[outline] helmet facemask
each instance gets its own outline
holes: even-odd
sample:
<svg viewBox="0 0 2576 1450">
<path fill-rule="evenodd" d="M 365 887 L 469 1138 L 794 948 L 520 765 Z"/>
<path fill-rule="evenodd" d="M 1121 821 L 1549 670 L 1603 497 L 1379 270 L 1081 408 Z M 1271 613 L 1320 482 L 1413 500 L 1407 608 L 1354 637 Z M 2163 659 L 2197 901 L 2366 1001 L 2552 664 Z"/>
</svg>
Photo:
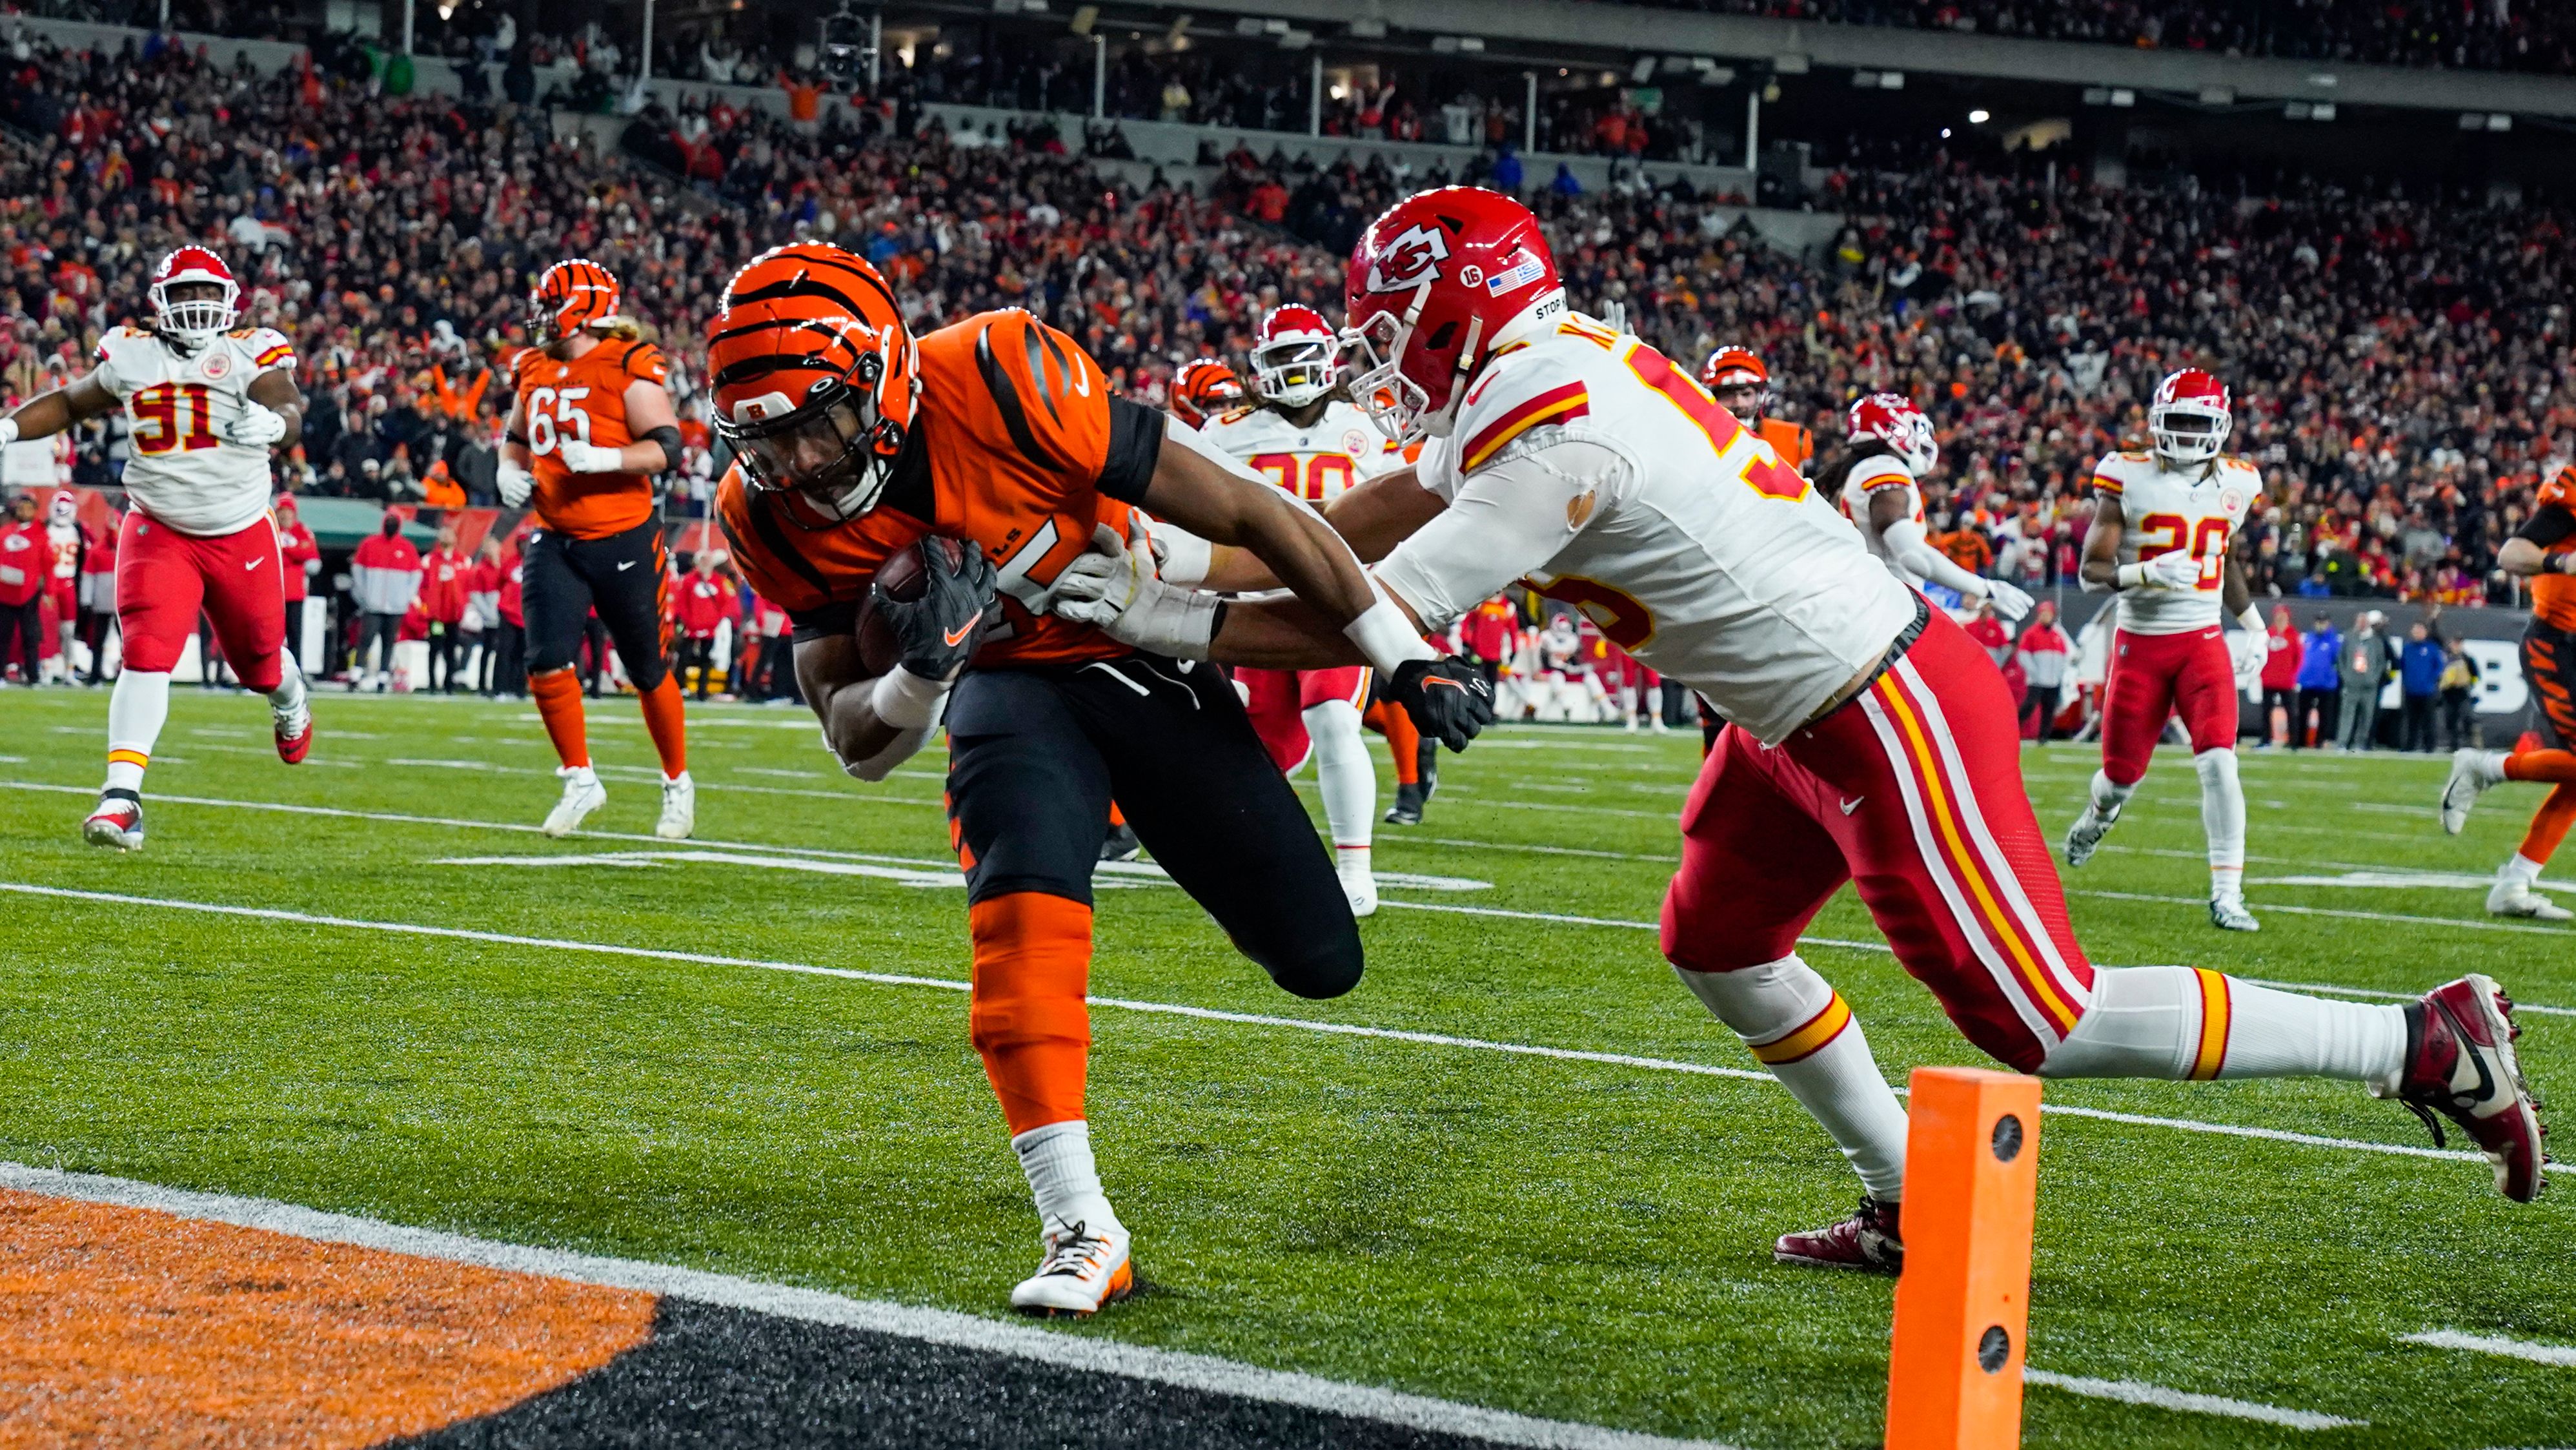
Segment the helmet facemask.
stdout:
<svg viewBox="0 0 2576 1450">
<path fill-rule="evenodd" d="M 201 346 L 232 329 L 238 320 L 238 285 L 231 280 L 196 276 L 155 283 L 148 292 L 155 309 L 157 331 L 189 346 Z"/>
<path fill-rule="evenodd" d="M 903 425 L 881 415 L 875 393 L 884 370 L 883 358 L 872 352 L 862 356 L 850 379 L 822 383 L 799 405 L 776 393 L 740 403 L 735 418 L 718 418 L 714 429 L 739 456 L 749 492 L 775 495 L 790 520 L 808 529 L 830 528 L 868 514 L 879 501 L 907 434 Z"/>
<path fill-rule="evenodd" d="M 2150 431 L 2157 453 L 2178 464 L 2207 463 L 2219 457 L 2232 430 L 2232 416 L 2227 409 L 2196 399 L 2178 399 L 2150 409 Z"/>
<path fill-rule="evenodd" d="M 1302 407 L 1328 396 L 1337 385 L 1338 344 L 1336 339 L 1309 335 L 1282 338 L 1257 344 L 1251 352 L 1255 390 L 1266 401 L 1286 407 Z"/>
</svg>

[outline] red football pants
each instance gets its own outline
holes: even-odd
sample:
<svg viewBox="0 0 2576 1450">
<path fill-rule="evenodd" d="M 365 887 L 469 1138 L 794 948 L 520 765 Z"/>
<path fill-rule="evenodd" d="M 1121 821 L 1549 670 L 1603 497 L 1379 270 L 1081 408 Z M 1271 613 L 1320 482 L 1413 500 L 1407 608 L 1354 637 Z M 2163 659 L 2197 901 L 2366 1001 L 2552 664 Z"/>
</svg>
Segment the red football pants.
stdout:
<svg viewBox="0 0 2576 1450">
<path fill-rule="evenodd" d="M 1312 745 L 1302 719 L 1303 710 L 1333 700 L 1343 700 L 1357 709 L 1365 708 L 1369 686 L 1367 666 L 1349 666 L 1317 670 L 1276 670 L 1238 667 L 1233 674 L 1248 694 L 1246 708 L 1255 730 L 1282 772 L 1293 772 L 1308 756 Z"/>
<path fill-rule="evenodd" d="M 2238 727 L 2234 665 L 2219 625 L 2177 634 L 2142 634 L 2116 630 L 2106 689 L 2106 716 L 2102 733 L 2104 772 L 2115 784 L 2130 785 L 2143 778 L 2168 719 L 2179 712 L 2195 753 L 2233 746 Z"/>
<path fill-rule="evenodd" d="M 226 660 L 245 687 L 266 693 L 281 682 L 285 621 L 283 571 L 275 530 L 266 517 L 235 533 L 208 537 L 189 536 L 137 511 L 129 511 L 120 530 L 117 569 L 117 615 L 123 635 L 124 668 L 147 672 L 172 671 L 197 628 L 200 609 L 211 622 Z"/>
<path fill-rule="evenodd" d="M 1791 955 L 1803 927 L 1848 879 L 1908 972 L 1931 989 L 1955 1024 L 1977 1047 L 2020 1071 L 2033 1071 L 2088 1007 L 2093 972 L 2071 932 L 2058 879 L 2020 778 L 2017 724 L 2008 689 L 1988 655 L 1937 609 L 1919 639 L 1860 696 L 1772 748 L 1730 723 L 1713 746 L 1683 812 L 1684 858 L 1662 905 L 1662 949 L 1675 965 L 1694 972 L 1734 971 Z"/>
</svg>

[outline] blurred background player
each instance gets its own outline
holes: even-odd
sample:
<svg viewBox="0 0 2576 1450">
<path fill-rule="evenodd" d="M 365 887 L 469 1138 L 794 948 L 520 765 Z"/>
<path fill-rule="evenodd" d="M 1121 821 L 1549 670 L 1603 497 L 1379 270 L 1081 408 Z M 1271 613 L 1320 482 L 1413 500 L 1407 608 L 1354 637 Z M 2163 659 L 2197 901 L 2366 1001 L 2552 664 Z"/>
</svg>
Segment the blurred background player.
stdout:
<svg viewBox="0 0 2576 1450">
<path fill-rule="evenodd" d="M 1310 306 L 1276 307 L 1262 319 L 1250 355 L 1256 403 L 1223 414 L 1204 425 L 1205 438 L 1287 493 L 1321 509 L 1358 481 L 1402 464 L 1364 414 L 1339 391 L 1336 331 Z M 1374 913 L 1379 901 L 1371 863 L 1376 779 L 1362 731 L 1362 712 L 1370 700 L 1370 672 L 1364 665 L 1305 671 L 1238 669 L 1251 719 L 1282 771 L 1293 774 L 1311 754 L 1340 876 L 1356 917 Z"/>
<path fill-rule="evenodd" d="M 526 535 L 522 584 L 529 689 L 558 754 L 564 791 L 542 826 L 549 837 L 571 833 L 607 799 L 588 755 L 582 689 L 575 665 L 588 617 L 595 609 L 634 687 L 663 773 L 657 836 L 684 840 L 694 827 L 694 786 L 688 774 L 683 699 L 667 668 L 667 559 L 655 505 L 653 477 L 677 467 L 682 449 L 664 355 L 618 312 L 618 283 L 605 268 L 584 258 L 549 266 L 530 296 L 530 335 L 544 341 L 520 354 L 496 483 L 504 505 L 532 507 L 538 526 Z"/>
<path fill-rule="evenodd" d="M 1776 400 L 1765 363 L 1749 349 L 1734 344 L 1714 350 L 1701 369 L 1700 380 L 1719 404 L 1727 408 L 1773 450 L 1780 461 L 1803 476 L 1808 473 L 1814 454 L 1812 430 L 1789 420 L 1769 418 L 1768 410 Z"/>
<path fill-rule="evenodd" d="M 1184 365 L 1175 376 L 1170 395 L 1170 411 L 1183 422 L 1194 428 L 1203 428 L 1217 418 L 1244 406 L 1249 401 L 1242 381 L 1225 362 L 1214 358 L 1200 358 Z"/>
<path fill-rule="evenodd" d="M 1928 541 L 1920 482 L 1938 468 L 1939 450 L 1931 421 L 1904 395 L 1877 392 L 1854 402 L 1846 418 L 1846 445 L 1819 469 L 1816 481 L 1860 531 L 1868 550 L 1901 582 L 1918 590 L 1932 582 L 1955 592 L 1970 606 L 1990 598 L 2005 622 L 2016 622 L 2032 609 L 2032 597 L 2010 582 L 1983 578 L 1959 566 Z"/>
<path fill-rule="evenodd" d="M 239 286 L 213 252 L 192 245 L 163 256 L 148 289 L 154 323 L 114 328 L 99 342 L 96 369 L 74 383 L 35 398 L 0 421 L 0 444 L 45 437 L 123 406 L 129 420 L 131 457 L 122 476 L 130 508 L 120 534 L 115 596 L 124 660 L 110 701 L 107 778 L 97 806 L 82 826 L 84 839 L 104 847 L 139 850 L 144 838 L 140 791 L 150 753 L 166 719 L 171 675 L 203 611 L 242 685 L 268 696 L 277 751 L 289 765 L 304 760 L 313 737 L 304 681 L 285 643 L 284 581 L 277 534 L 269 518 L 271 448 L 296 444 L 304 401 L 293 380 L 295 355 L 286 336 L 262 326 L 237 331 Z"/>
<path fill-rule="evenodd" d="M 2085 865 L 2143 777 L 2168 720 L 2178 713 L 2186 726 L 2199 778 L 2211 881 L 2208 911 L 2212 925 L 2224 930 L 2259 931 L 2242 898 L 2246 813 L 2234 747 L 2242 688 L 2257 679 L 2269 654 L 2269 639 L 2230 544 L 2262 492 L 2259 471 L 2222 451 L 2233 426 L 2228 389 L 2205 371 L 2185 368 L 2164 379 L 2147 411 L 2152 450 L 2106 454 L 2094 469 L 2095 513 L 2086 536 L 2081 574 L 2085 587 L 2119 590 L 2101 733 L 2104 763 L 2092 779 L 2089 804 L 2067 832 L 2064 848 L 2069 867 Z M 2233 634 L 2223 632 L 2222 613 L 2239 624 Z"/>
<path fill-rule="evenodd" d="M 2536 812 L 2518 852 L 2501 868 L 2486 908 L 2498 915 L 2562 922 L 2576 915 L 2534 892 L 2540 874 L 2576 819 L 2576 576 L 2576 481 L 2576 465 L 2561 470 L 2539 493 L 2531 519 L 2499 550 L 2498 563 L 2506 572 L 2532 579 L 2532 614 L 2522 641 L 2522 669 L 2542 708 L 2549 748 L 2511 752 L 2464 748 L 2458 751 L 2440 803 L 2445 831 L 2459 834 L 2478 794 L 2506 780 L 2550 783 L 2554 787 Z"/>
</svg>

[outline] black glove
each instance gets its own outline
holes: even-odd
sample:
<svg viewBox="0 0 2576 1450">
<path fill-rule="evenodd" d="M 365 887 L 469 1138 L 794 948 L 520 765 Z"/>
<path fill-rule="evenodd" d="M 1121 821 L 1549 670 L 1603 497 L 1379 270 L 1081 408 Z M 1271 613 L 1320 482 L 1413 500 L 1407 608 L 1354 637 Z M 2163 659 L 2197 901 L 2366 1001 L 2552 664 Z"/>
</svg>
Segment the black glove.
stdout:
<svg viewBox="0 0 2576 1450">
<path fill-rule="evenodd" d="M 1453 655 L 1431 660 L 1409 660 L 1397 667 L 1388 693 L 1406 709 L 1420 733 L 1437 739 L 1454 752 L 1463 751 L 1471 740 L 1495 719 L 1490 685 L 1472 664 Z"/>
<path fill-rule="evenodd" d="M 978 547 L 968 544 L 959 546 L 960 559 L 952 565 L 946 547 L 923 547 L 924 583 L 920 598 L 910 601 L 894 600 L 881 584 L 871 585 L 871 605 L 895 636 L 899 666 L 924 679 L 946 683 L 961 671 L 976 648 L 979 635 L 994 616 L 996 570 Z"/>
</svg>

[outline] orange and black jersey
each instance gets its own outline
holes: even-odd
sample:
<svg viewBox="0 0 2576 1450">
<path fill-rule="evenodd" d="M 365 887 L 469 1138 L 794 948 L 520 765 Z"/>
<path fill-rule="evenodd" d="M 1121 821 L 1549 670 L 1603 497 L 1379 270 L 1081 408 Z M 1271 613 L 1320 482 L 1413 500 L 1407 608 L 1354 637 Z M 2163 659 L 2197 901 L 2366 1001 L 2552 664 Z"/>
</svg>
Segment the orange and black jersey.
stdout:
<svg viewBox="0 0 2576 1450">
<path fill-rule="evenodd" d="M 521 432 L 515 440 L 529 448 L 534 487 L 530 505 L 542 527 L 578 538 L 599 538 L 633 528 L 651 517 L 655 495 L 651 476 L 635 473 L 579 474 L 564 467 L 557 445 L 568 438 L 612 449 L 636 441 L 625 412 L 625 390 L 637 381 L 667 385 L 668 361 L 653 343 L 609 336 L 576 359 L 557 359 L 542 348 L 526 348 L 513 359 L 512 371 Z"/>
<path fill-rule="evenodd" d="M 2540 489 L 2533 514 L 2517 535 L 2535 544 L 2552 556 L 2576 551 L 2576 465 L 2564 469 Z M 2561 630 L 2576 630 L 2576 577 L 2553 570 L 2537 576 L 2532 583 L 2533 614 Z"/>
<path fill-rule="evenodd" d="M 1163 438 L 1163 414 L 1108 392 L 1105 376 L 1076 343 L 1022 310 L 984 313 L 918 339 L 922 393 L 912 426 L 876 508 L 860 518 L 826 529 L 803 529 L 769 500 L 748 492 L 737 467 L 720 483 L 716 513 L 736 560 L 757 593 L 787 609 L 801 636 L 847 632 L 882 560 L 928 533 L 958 538 L 982 549 L 998 573 L 1002 622 L 985 635 L 976 664 L 1033 664 L 1117 657 L 1130 651 L 1096 629 L 1038 612 L 1044 591 L 1103 528 L 1123 542 L 1154 470 Z"/>
<path fill-rule="evenodd" d="M 1813 434 L 1807 427 L 1782 419 L 1763 418 L 1757 423 L 1757 436 L 1770 445 L 1783 463 L 1802 476 L 1806 474 L 1814 456 Z"/>
</svg>

